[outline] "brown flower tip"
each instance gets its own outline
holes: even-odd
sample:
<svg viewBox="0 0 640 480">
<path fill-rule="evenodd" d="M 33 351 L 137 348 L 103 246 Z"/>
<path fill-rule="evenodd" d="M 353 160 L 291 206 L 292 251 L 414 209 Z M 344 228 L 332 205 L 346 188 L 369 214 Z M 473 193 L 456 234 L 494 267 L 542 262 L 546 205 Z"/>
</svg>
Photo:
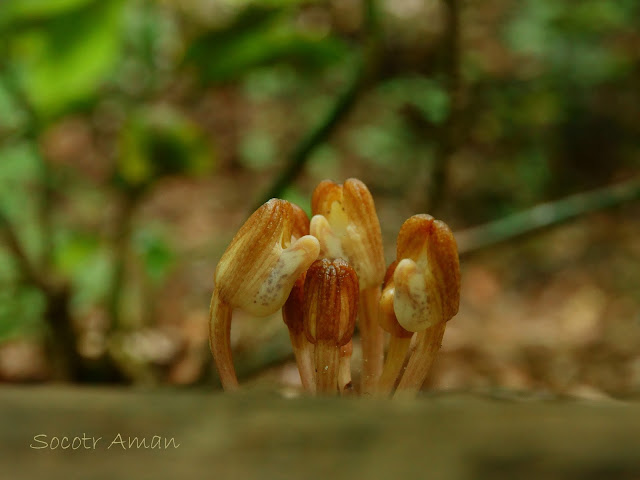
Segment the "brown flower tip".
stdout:
<svg viewBox="0 0 640 480">
<path fill-rule="evenodd" d="M 397 259 L 390 264 L 385 273 L 385 274 L 383 282 L 383 288 L 384 288 L 393 282 L 393 276 L 398 263 Z"/>
<path fill-rule="evenodd" d="M 303 314 L 304 298 L 304 286 L 306 275 L 306 270 L 297 278 L 292 288 L 288 298 L 282 308 L 282 314 L 284 322 L 292 333 L 297 334 L 302 334 L 304 330 Z"/>
<path fill-rule="evenodd" d="M 326 217 L 330 215 L 334 202 L 342 202 L 343 192 L 343 186 L 335 183 L 329 180 L 322 180 L 317 186 L 312 194 L 311 205 L 313 215 L 322 215 Z"/>
<path fill-rule="evenodd" d="M 305 333 L 309 341 L 314 344 L 321 342 L 329 343 L 338 346 L 342 346 L 349 342 L 353 334 L 358 308 L 359 287 L 357 274 L 349 264 L 340 259 L 333 260 L 323 259 L 315 261 L 307 271 L 304 287 L 304 321 Z"/>
<path fill-rule="evenodd" d="M 458 312 L 460 293 L 460 269 L 456 241 L 449 227 L 444 223 L 428 215 L 415 215 L 404 223 L 398 236 L 397 255 L 399 262 L 394 273 L 395 294 L 394 309 L 399 323 L 408 330 L 413 331 L 421 330 L 437 323 L 451 319 Z"/>
<path fill-rule="evenodd" d="M 298 239 L 309 234 L 309 228 L 310 222 L 309 218 L 303 209 L 297 205 L 291 203 L 292 211 L 292 239 Z"/>
<path fill-rule="evenodd" d="M 358 276 L 361 289 L 379 286 L 384 275 L 385 267 L 380 226 L 372 196 L 364 183 L 356 179 L 348 179 L 342 186 L 327 180 L 321 182 L 314 191 L 312 198 L 312 212 L 314 216 L 311 221 L 310 231 L 321 243 L 321 256 L 334 259 L 343 258 L 354 268 Z"/>
<path fill-rule="evenodd" d="M 414 332 L 408 331 L 399 324 L 394 310 L 395 288 L 395 284 L 393 278 L 398 262 L 394 261 L 388 268 L 386 274 L 382 292 L 379 303 L 379 323 L 382 328 L 396 337 L 403 338 L 408 338 L 412 336 Z"/>
<path fill-rule="evenodd" d="M 296 239 L 293 231 L 300 232 L 300 214 L 291 203 L 278 199 L 271 199 L 256 210 L 240 229 L 223 255 L 216 269 L 215 276 L 216 288 L 221 299 L 233 307 L 239 307 L 255 315 L 262 316 L 270 314 L 282 307 L 296 279 L 319 255 L 319 242 L 308 234 Z"/>
</svg>

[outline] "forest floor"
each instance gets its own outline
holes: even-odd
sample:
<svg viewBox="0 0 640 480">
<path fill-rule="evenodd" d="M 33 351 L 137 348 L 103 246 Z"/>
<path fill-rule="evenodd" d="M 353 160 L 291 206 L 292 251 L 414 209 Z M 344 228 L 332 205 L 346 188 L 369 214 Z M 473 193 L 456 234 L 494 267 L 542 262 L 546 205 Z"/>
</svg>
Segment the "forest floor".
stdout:
<svg viewBox="0 0 640 480">
<path fill-rule="evenodd" d="M 414 400 L 390 401 L 367 399 L 287 399 L 273 392 L 250 390 L 235 395 L 198 391 L 147 391 L 48 386 L 38 387 L 3 387 L 0 397 L 0 468 L 5 479 L 49 478 L 136 479 L 181 478 L 247 479 L 252 478 L 333 478 L 342 479 L 369 478 L 510 479 L 640 479 L 640 403 L 614 400 L 582 401 L 521 395 L 430 394 Z"/>
</svg>

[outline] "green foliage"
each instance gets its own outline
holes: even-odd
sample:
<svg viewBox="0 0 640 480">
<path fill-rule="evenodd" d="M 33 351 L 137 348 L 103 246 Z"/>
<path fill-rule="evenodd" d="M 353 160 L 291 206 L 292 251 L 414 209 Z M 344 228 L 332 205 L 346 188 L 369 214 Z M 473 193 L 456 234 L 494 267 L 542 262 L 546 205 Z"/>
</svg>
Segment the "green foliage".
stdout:
<svg viewBox="0 0 640 480">
<path fill-rule="evenodd" d="M 41 317 L 44 309 L 44 298 L 40 291 L 30 287 L 24 286 L 17 288 L 8 288 L 4 287 L 0 289 L 0 343 L 15 337 L 20 336 L 32 335 L 38 333 L 42 327 Z"/>
<path fill-rule="evenodd" d="M 158 178 L 169 175 L 202 175 L 211 171 L 215 162 L 215 155 L 213 147 L 198 126 L 176 111 L 168 108 L 142 108 L 132 114 L 122 131 L 120 142 L 120 153 L 117 166 L 119 178 L 128 186 L 135 189 L 147 187 Z"/>
<path fill-rule="evenodd" d="M 260 67 L 253 69 L 247 73 L 244 79 L 244 90 L 249 99 L 253 101 L 262 101 L 290 95 L 297 89 L 301 81 L 296 75 L 296 72 L 288 65 L 273 65 L 275 66 Z"/>
<path fill-rule="evenodd" d="M 242 7 L 254 6 L 255 7 L 262 7 L 279 8 L 289 6 L 287 7 L 295 6 L 303 4 L 306 5 L 316 4 L 320 4 L 325 0 L 226 0 L 232 5 L 236 5 Z"/>
<path fill-rule="evenodd" d="M 290 63 L 305 69 L 312 69 L 327 66 L 343 58 L 349 49 L 343 42 L 333 37 L 317 36 L 297 29 L 284 9 L 252 5 L 243 10 L 234 21 L 223 29 L 207 32 L 191 43 L 185 55 L 184 63 L 195 66 L 202 80 L 206 82 L 221 82 L 231 80 L 250 71 L 254 68 L 267 64 L 281 62 Z"/>
<path fill-rule="evenodd" d="M 16 193 L 15 184 L 25 184 L 38 176 L 39 166 L 39 162 L 36 148 L 28 143 L 24 142 L 5 146 L 7 147 L 0 150 L 0 194 L 6 193 L 7 195 Z"/>
<path fill-rule="evenodd" d="M 8 38 L 8 53 L 10 63 L 27 98 L 41 117 L 50 118 L 68 111 L 71 105 L 94 97 L 100 84 L 110 75 L 119 58 L 121 43 L 121 29 L 123 6 L 123 0 L 67 1 L 55 6 L 46 7 L 43 2 L 28 2 L 27 6 L 13 9 L 13 16 L 20 14 L 21 20 L 30 13 L 36 17 L 43 16 L 42 20 L 34 24 L 27 23 Z"/>
<path fill-rule="evenodd" d="M 606 41 L 608 36 L 618 32 L 625 27 L 637 8 L 637 2 L 628 1 L 612 2 L 603 2 L 599 0 L 590 0 L 578 3 L 567 1 L 553 2 L 528 0 L 518 9 L 515 19 L 505 26 L 506 41 L 516 52 L 533 56 L 549 67 L 558 82 L 565 82 L 587 87 L 608 81 L 623 74 L 632 68 L 632 61 L 628 56 L 618 52 L 614 44 Z"/>
<path fill-rule="evenodd" d="M 331 145 L 327 144 L 316 149 L 309 160 L 307 167 L 307 172 L 315 179 L 319 182 L 320 181 L 327 178 L 334 179 L 339 178 L 340 173 L 340 158 L 339 154 Z"/>
<path fill-rule="evenodd" d="M 150 228 L 145 228 L 135 233 L 133 240 L 134 248 L 136 252 L 142 260 L 145 272 L 154 284 L 159 285 L 166 277 L 176 260 L 176 255 L 174 250 L 169 244 L 162 234 L 155 229 Z"/>
<path fill-rule="evenodd" d="M 441 19 L 408 19 L 411 8 L 379 9 L 379 31 L 370 33 L 357 10 L 314 0 L 228 0 L 212 3 L 221 13 L 213 27 L 192 14 L 211 2 L 172 2 L 145 0 L 0 0 L 0 207 L 33 265 L 70 283 L 74 314 L 102 308 L 114 315 L 134 319 L 156 313 L 142 304 L 170 278 L 189 283 L 200 269 L 182 268 L 181 247 L 170 240 L 180 238 L 153 204 L 136 209 L 151 188 L 163 193 L 159 181 L 170 176 L 203 176 L 211 173 L 219 160 L 228 177 L 243 169 L 254 175 L 273 175 L 314 125 L 337 125 L 304 162 L 304 188 L 317 180 L 357 175 L 381 190 L 407 198 L 406 208 L 421 211 L 436 161 L 445 159 L 446 211 L 459 226 L 491 220 L 554 196 L 557 183 L 565 194 L 584 171 L 599 182 L 628 175 L 638 167 L 637 21 L 640 9 L 638 0 L 516 0 L 485 5 L 480 2 L 461 2 L 461 104 L 453 118 L 443 59 L 448 41 L 436 37 Z M 0 239 L 0 341 L 42 327 L 43 295 L 17 277 L 19 264 Z M 203 238 L 216 221 L 215 232 L 236 215 L 218 212 L 230 188 L 224 179 L 216 179 L 216 191 L 184 226 L 195 229 L 189 249 L 211 241 L 213 252 L 220 240 Z M 355 85 L 356 108 L 333 124 L 329 115 L 345 86 Z M 116 196 L 136 213 L 132 224 L 115 246 L 120 201 L 109 204 Z M 310 214 L 309 194 L 291 185 L 282 194 Z M 42 266 L 48 240 L 53 244 L 50 269 Z M 352 83 L 354 71 L 365 73 L 361 81 Z M 50 233 L 44 206 L 51 206 Z M 44 195 L 44 184 L 52 187 L 51 195 Z M 377 53 L 369 66 L 368 52 Z M 390 29 L 391 22 L 407 31 Z M 190 197 L 179 208 L 189 208 Z"/>
<path fill-rule="evenodd" d="M 55 16 L 67 13 L 85 5 L 93 0 L 7 0 L 0 4 L 0 26 L 19 25 L 30 24 L 36 21 L 48 20 Z"/>
<path fill-rule="evenodd" d="M 254 130 L 248 132 L 244 137 L 240 146 L 240 160 L 245 167 L 258 171 L 264 169 L 270 165 L 276 157 L 276 146 L 273 137 L 268 132 L 260 130 Z"/>
<path fill-rule="evenodd" d="M 0 148 L 0 212 L 8 218 L 27 252 L 34 255 L 40 250 L 42 241 L 40 229 L 38 223 L 37 212 L 38 204 L 32 192 L 41 186 L 33 180 L 38 178 L 41 170 L 41 164 L 35 147 L 27 142 L 8 145 L 4 148 Z"/>
<path fill-rule="evenodd" d="M 398 104 L 408 104 L 413 106 L 421 113 L 425 120 L 437 125 L 445 121 L 449 114 L 450 106 L 450 102 L 445 88 L 437 81 L 429 78 L 413 76 L 414 77 L 400 77 L 394 78 L 384 83 L 380 89 L 380 93 L 391 101 Z"/>
<path fill-rule="evenodd" d="M 290 186 L 283 192 L 282 197 L 283 199 L 291 202 L 303 209 L 310 219 L 312 215 L 311 208 L 311 203 L 310 199 L 308 195 L 302 192 L 294 186 Z"/>
<path fill-rule="evenodd" d="M 26 116 L 8 90 L 2 81 L 2 77 L 0 75 L 0 136 L 4 132 L 10 132 L 20 129 L 26 122 Z"/>
<path fill-rule="evenodd" d="M 0 249 L 0 285 L 5 285 L 16 280 L 16 271 L 13 256 L 8 252 L 4 250 Z"/>
<path fill-rule="evenodd" d="M 109 288 L 109 280 L 112 268 L 108 252 L 102 244 L 101 240 L 94 232 L 83 232 L 75 230 L 65 230 L 58 234 L 56 240 L 56 247 L 53 260 L 57 271 L 71 282 L 73 295 L 72 301 L 75 308 L 82 309 L 104 300 Z"/>
<path fill-rule="evenodd" d="M 408 143 L 406 136 L 408 133 L 401 123 L 397 122 L 385 122 L 381 124 L 375 124 L 365 125 L 353 131 L 351 135 L 352 144 L 356 152 L 373 162 L 383 165 L 393 164 L 398 161 L 402 154 L 407 152 L 405 147 Z"/>
</svg>

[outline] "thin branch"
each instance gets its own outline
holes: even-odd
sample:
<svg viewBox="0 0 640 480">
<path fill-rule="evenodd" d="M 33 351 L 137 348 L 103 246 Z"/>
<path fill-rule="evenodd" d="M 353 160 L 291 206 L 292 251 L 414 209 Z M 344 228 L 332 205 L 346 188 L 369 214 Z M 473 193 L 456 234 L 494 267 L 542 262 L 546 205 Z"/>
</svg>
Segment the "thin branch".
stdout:
<svg viewBox="0 0 640 480">
<path fill-rule="evenodd" d="M 0 63 L 0 69 L 6 71 L 2 78 L 4 86 L 8 91 L 13 99 L 26 115 L 28 120 L 23 130 L 23 134 L 26 139 L 35 145 L 38 151 L 37 159 L 39 163 L 40 183 L 38 207 L 39 207 L 38 217 L 42 240 L 42 257 L 40 263 L 43 268 L 49 268 L 53 251 L 53 227 L 52 222 L 54 191 L 52 170 L 49 164 L 39 150 L 38 140 L 44 128 L 43 122 L 26 93 L 19 83 L 15 73 L 5 61 Z M 3 51 L 7 52 L 5 45 Z"/>
<path fill-rule="evenodd" d="M 130 247 L 133 219 L 135 210 L 140 198 L 137 194 L 126 194 L 123 200 L 123 204 L 119 212 L 115 234 L 113 240 L 114 268 L 114 272 L 110 282 L 107 298 L 107 309 L 111 320 L 110 331 L 116 331 L 121 327 L 120 308 L 125 281 L 126 261 L 126 257 Z"/>
<path fill-rule="evenodd" d="M 6 246 L 13 255 L 21 275 L 25 281 L 39 289 L 45 297 L 46 303 L 44 317 L 50 327 L 49 336 L 46 347 L 51 354 L 53 375 L 57 380 L 79 380 L 82 367 L 82 360 L 76 348 L 76 336 L 72 323 L 69 307 L 70 293 L 65 283 L 54 283 L 48 275 L 35 267 L 29 258 L 8 218 L 0 211 L 0 235 L 4 237 Z"/>
<path fill-rule="evenodd" d="M 374 0 L 368 0 L 364 1 L 365 16 L 364 28 L 365 34 L 363 50 L 349 82 L 343 91 L 337 97 L 335 102 L 318 124 L 313 127 L 302 139 L 291 154 L 284 168 L 254 208 L 258 208 L 261 204 L 272 198 L 281 196 L 283 192 L 300 174 L 315 149 L 328 139 L 339 124 L 352 109 L 363 92 L 365 87 L 370 81 L 374 74 L 377 57 L 379 30 L 378 26 L 376 5 Z"/>
<path fill-rule="evenodd" d="M 13 255 L 19 269 L 20 273 L 26 281 L 35 286 L 46 294 L 49 292 L 50 287 L 46 279 L 32 264 L 19 239 L 11 223 L 4 213 L 0 211 L 0 235 L 4 237 L 6 246 Z"/>
<path fill-rule="evenodd" d="M 39 220 L 41 231 L 43 245 L 41 263 L 44 268 L 50 268 L 54 249 L 53 240 L 53 218 L 54 196 L 53 174 L 50 166 L 42 154 L 38 155 L 40 166 L 40 199 Z"/>
<path fill-rule="evenodd" d="M 449 103 L 449 115 L 440 129 L 438 145 L 432 168 L 430 187 L 427 194 L 426 206 L 428 211 L 437 210 L 445 195 L 448 181 L 447 176 L 447 164 L 459 145 L 460 139 L 460 121 L 463 111 L 461 74 L 460 27 L 460 9 L 459 0 L 446 0 L 447 10 L 447 22 L 442 51 L 444 80 Z"/>
<path fill-rule="evenodd" d="M 532 208 L 485 224 L 455 233 L 459 249 L 460 255 L 466 255 L 488 247 L 532 233 L 542 229 L 566 222 L 586 214 L 613 207 L 629 202 L 640 199 L 640 177 L 625 182 L 601 188 L 588 192 L 572 195 L 560 200 L 544 203 Z"/>
<path fill-rule="evenodd" d="M 62 380 L 80 380 L 83 364 L 76 347 L 77 339 L 72 320 L 70 308 L 70 293 L 68 283 L 55 278 L 51 270 L 51 258 L 53 251 L 53 227 L 52 223 L 53 201 L 53 187 L 51 167 L 40 152 L 38 158 L 40 169 L 39 210 L 38 215 L 42 238 L 42 253 L 40 261 L 35 263 L 29 258 L 8 218 L 0 211 L 0 235 L 4 236 L 6 245 L 16 261 L 21 275 L 29 283 L 43 292 L 46 304 L 43 316 L 49 327 L 50 333 L 45 348 L 50 352 L 54 378 Z M 44 127 L 43 122 L 16 78 L 15 74 L 6 63 L 6 59 L 0 66 L 6 71 L 3 77 L 3 84 L 14 100 L 26 114 L 28 119 L 22 133 L 27 140 L 37 146 L 40 135 Z"/>
<path fill-rule="evenodd" d="M 260 201 L 254 208 L 258 207 L 263 203 L 272 198 L 281 196 L 283 191 L 294 181 L 301 172 L 309 159 L 312 152 L 328 138 L 340 122 L 352 108 L 355 104 L 361 89 L 363 68 L 359 67 L 356 73 L 345 89 L 338 97 L 326 116 L 301 140 L 291 155 L 286 165 L 266 193 L 262 196 Z"/>
</svg>

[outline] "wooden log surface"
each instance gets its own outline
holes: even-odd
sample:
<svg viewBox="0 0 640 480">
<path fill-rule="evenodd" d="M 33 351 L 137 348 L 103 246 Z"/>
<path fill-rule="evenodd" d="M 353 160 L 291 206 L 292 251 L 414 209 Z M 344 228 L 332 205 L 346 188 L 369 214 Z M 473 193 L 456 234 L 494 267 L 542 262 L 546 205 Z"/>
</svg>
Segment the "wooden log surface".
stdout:
<svg viewBox="0 0 640 480">
<path fill-rule="evenodd" d="M 46 386 L 42 387 L 0 387 L 0 479 L 155 479 L 165 478 L 252 479 L 423 479 L 640 479 L 640 402 L 525 399 L 520 401 L 468 394 L 442 394 L 425 396 L 411 401 L 387 401 L 367 399 L 286 399 L 274 393 L 252 391 L 231 395 L 197 391 L 137 391 Z M 130 436 L 157 447 L 159 437 L 162 448 L 129 447 Z M 68 437 L 70 448 L 62 449 L 53 438 Z M 100 438 L 95 445 L 89 439 L 79 448 L 82 436 Z M 164 441 L 173 438 L 177 447 L 164 448 Z"/>
</svg>

